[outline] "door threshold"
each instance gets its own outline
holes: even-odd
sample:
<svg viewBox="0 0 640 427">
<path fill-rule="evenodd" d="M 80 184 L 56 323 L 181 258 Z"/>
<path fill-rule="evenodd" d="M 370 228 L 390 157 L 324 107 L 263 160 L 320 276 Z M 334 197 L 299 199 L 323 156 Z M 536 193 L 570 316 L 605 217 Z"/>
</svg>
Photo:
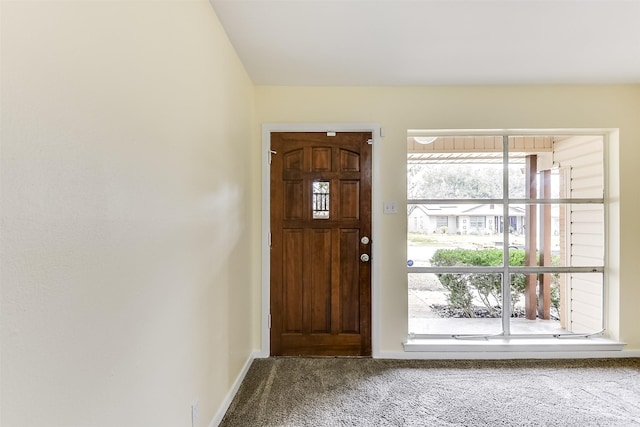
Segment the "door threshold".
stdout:
<svg viewBox="0 0 640 427">
<path fill-rule="evenodd" d="M 623 350 L 625 343 L 601 337 L 559 338 L 554 337 L 534 338 L 516 338 L 502 337 L 457 339 L 453 336 L 443 338 L 418 338 L 408 339 L 403 345 L 405 352 L 436 352 L 440 353 L 479 352 L 488 352 L 497 353 L 508 352 L 527 353 L 550 352 L 615 352 Z"/>
</svg>

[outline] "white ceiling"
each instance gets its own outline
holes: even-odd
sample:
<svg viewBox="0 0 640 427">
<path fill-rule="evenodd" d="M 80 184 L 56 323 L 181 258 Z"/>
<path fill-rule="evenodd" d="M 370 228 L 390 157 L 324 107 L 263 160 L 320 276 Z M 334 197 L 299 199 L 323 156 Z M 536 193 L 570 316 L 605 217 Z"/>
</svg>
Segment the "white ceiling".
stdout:
<svg viewBox="0 0 640 427">
<path fill-rule="evenodd" d="M 424 85 L 640 83 L 640 0 L 233 0 L 210 0 L 214 8 L 254 83 L 262 85 Z"/>
</svg>

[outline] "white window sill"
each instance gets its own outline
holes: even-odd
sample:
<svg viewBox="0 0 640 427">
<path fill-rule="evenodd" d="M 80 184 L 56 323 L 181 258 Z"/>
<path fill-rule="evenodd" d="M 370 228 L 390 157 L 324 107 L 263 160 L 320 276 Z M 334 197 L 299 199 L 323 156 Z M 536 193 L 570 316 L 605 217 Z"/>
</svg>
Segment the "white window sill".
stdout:
<svg viewBox="0 0 640 427">
<path fill-rule="evenodd" d="M 486 352 L 494 354 L 507 353 L 559 353 L 566 352 L 570 353 L 579 352 L 587 353 L 594 352 L 620 352 L 626 344 L 621 342 L 601 337 L 577 338 L 511 338 L 493 337 L 488 339 L 480 338 L 459 338 L 448 337 L 444 338 L 420 338 L 408 339 L 403 345 L 405 352 L 439 353 L 443 354 L 452 353 L 456 354 L 461 352 L 482 353 Z"/>
</svg>

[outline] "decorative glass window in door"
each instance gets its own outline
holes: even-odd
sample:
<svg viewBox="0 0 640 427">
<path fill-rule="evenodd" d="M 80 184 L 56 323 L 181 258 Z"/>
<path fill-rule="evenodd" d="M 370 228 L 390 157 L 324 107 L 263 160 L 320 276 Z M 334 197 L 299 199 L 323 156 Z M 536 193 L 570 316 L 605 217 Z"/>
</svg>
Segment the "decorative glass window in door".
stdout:
<svg viewBox="0 0 640 427">
<path fill-rule="evenodd" d="M 315 180 L 317 181 L 313 181 L 312 194 L 312 205 L 313 219 L 329 219 L 330 211 L 330 181 Z"/>
</svg>

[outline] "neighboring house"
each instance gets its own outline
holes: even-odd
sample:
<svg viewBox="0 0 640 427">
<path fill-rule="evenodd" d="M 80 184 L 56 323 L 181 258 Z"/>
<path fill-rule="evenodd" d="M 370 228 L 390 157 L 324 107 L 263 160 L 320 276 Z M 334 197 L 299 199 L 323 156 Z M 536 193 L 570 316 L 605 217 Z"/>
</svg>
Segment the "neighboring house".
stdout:
<svg viewBox="0 0 640 427">
<path fill-rule="evenodd" d="M 459 234 L 496 234 L 502 232 L 504 218 L 501 206 L 482 204 L 477 205 L 443 206 L 413 205 L 408 208 L 408 231 L 413 232 L 426 233 Z M 523 207 L 511 206 L 509 212 L 508 225 L 514 233 L 523 233 L 525 211 Z"/>
<path fill-rule="evenodd" d="M 443 234 L 448 232 L 449 222 L 449 216 L 445 213 L 441 212 L 433 207 L 418 205 L 411 205 L 408 210 L 408 229 L 410 232 L 429 233 L 434 233 L 438 232 Z"/>
</svg>

